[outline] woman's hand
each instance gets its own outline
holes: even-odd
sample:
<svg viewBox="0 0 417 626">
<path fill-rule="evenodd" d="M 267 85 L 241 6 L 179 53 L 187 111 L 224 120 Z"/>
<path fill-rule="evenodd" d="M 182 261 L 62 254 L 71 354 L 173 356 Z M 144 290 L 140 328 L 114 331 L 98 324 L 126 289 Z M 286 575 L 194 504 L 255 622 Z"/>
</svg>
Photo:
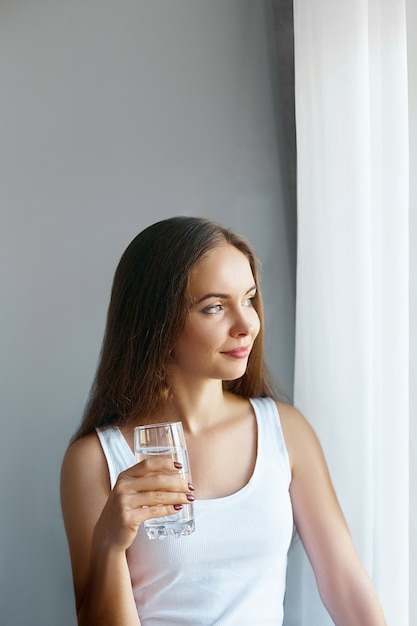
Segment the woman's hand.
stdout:
<svg viewBox="0 0 417 626">
<path fill-rule="evenodd" d="M 102 547 L 111 546 L 115 549 L 124 551 L 131 545 L 135 538 L 140 524 L 148 519 L 171 515 L 181 509 L 184 504 L 189 504 L 195 497 L 190 493 L 193 489 L 180 473 L 181 465 L 165 457 L 153 457 L 142 461 L 121 473 L 113 489 L 110 494 L 96 525 L 94 533 L 94 540 L 99 542 Z"/>
</svg>

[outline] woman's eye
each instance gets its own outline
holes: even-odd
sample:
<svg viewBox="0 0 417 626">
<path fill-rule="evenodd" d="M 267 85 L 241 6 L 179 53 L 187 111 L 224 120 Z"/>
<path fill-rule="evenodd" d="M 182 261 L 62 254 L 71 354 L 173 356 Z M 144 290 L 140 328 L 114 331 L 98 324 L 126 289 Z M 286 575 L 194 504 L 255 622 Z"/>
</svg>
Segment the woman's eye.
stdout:
<svg viewBox="0 0 417 626">
<path fill-rule="evenodd" d="M 251 307 L 253 306 L 253 302 L 255 298 L 255 296 L 253 295 L 245 299 L 244 304 L 244 306 Z"/>
<path fill-rule="evenodd" d="M 214 314 L 219 313 L 222 309 L 222 305 L 220 304 L 214 304 L 208 306 L 203 309 L 203 313 L 210 314 Z"/>
</svg>

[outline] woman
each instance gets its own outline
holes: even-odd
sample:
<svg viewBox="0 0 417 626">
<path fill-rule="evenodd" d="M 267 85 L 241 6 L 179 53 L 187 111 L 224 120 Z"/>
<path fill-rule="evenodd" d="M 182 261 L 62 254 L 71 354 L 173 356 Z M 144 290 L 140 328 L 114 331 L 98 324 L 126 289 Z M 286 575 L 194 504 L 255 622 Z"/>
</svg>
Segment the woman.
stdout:
<svg viewBox="0 0 417 626">
<path fill-rule="evenodd" d="M 337 626 L 383 626 L 385 622 L 375 591 L 356 553 L 332 485 L 320 445 L 310 425 L 294 407 L 277 400 L 264 365 L 262 305 L 255 254 L 246 240 L 217 224 L 201 218 L 176 217 L 153 224 L 134 239 L 123 254 L 115 274 L 100 362 L 82 423 L 63 459 L 61 482 L 62 508 L 70 550 L 79 625 L 88 626 L 182 625 L 277 626 L 282 624 L 287 555 L 294 523 L 311 562 L 323 602 Z M 184 426 L 194 484 L 187 484 L 171 461 L 155 458 L 136 463 L 133 454 L 133 428 L 140 424 L 181 420 Z M 145 519 L 169 515 L 195 499 L 196 531 L 190 536 L 150 542 L 142 526 Z"/>
</svg>

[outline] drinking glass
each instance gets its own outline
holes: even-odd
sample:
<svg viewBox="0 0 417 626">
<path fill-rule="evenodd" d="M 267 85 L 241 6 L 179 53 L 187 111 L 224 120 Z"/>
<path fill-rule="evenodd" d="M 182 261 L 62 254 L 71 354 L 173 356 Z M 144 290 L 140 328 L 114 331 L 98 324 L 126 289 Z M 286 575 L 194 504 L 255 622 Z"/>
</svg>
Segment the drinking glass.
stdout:
<svg viewBox="0 0 417 626">
<path fill-rule="evenodd" d="M 170 422 L 134 427 L 134 442 L 135 454 L 137 462 L 153 456 L 162 456 L 167 457 L 182 464 L 182 468 L 179 473 L 190 483 L 191 477 L 187 450 L 182 423 L 178 422 Z M 149 519 L 143 523 L 147 534 L 150 539 L 164 539 L 169 536 L 178 537 L 191 534 L 195 528 L 193 503 L 184 504 L 182 509 L 174 514 L 164 517 Z"/>
</svg>

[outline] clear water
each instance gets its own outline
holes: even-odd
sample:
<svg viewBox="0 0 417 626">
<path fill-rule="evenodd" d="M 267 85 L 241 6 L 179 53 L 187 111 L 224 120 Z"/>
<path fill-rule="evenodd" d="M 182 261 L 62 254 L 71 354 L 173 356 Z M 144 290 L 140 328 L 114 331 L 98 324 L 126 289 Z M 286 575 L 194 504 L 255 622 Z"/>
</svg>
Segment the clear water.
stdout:
<svg viewBox="0 0 417 626">
<path fill-rule="evenodd" d="M 170 536 L 177 537 L 189 535 L 195 531 L 193 503 L 189 504 L 184 504 L 181 510 L 172 515 L 164 517 L 149 519 L 144 522 L 144 526 L 147 534 L 150 539 L 164 539 Z M 136 449 L 136 458 L 138 462 L 150 456 L 168 456 L 174 461 L 182 462 L 183 468 L 180 473 L 188 480 L 191 480 L 189 468 L 188 454 L 186 448 L 170 447 L 145 447 Z"/>
</svg>

